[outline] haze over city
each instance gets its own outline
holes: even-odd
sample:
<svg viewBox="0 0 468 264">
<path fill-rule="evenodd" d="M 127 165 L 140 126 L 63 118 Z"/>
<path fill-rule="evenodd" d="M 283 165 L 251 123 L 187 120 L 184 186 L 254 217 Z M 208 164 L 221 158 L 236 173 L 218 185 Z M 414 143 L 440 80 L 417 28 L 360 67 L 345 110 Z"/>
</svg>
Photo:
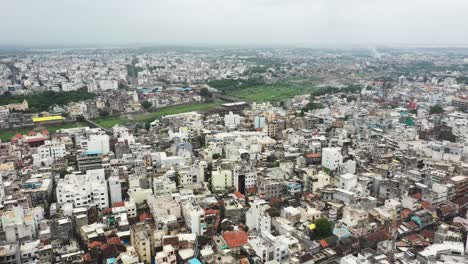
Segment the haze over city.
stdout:
<svg viewBox="0 0 468 264">
<path fill-rule="evenodd" d="M 468 30 L 468 1 L 462 0 L 391 0 L 318 0 L 314 1 L 302 0 L 143 0 L 136 1 L 118 0 L 87 0 L 73 1 L 51 0 L 22 0 L 18 1 L 3 1 L 0 19 L 0 45 L 28 45 L 32 44 L 53 45 L 117 45 L 140 44 L 207 45 L 253 45 L 272 46 L 283 45 L 313 47 L 333 47 L 387 45 L 406 46 L 466 46 L 468 42 L 468 35 L 464 33 Z"/>
</svg>

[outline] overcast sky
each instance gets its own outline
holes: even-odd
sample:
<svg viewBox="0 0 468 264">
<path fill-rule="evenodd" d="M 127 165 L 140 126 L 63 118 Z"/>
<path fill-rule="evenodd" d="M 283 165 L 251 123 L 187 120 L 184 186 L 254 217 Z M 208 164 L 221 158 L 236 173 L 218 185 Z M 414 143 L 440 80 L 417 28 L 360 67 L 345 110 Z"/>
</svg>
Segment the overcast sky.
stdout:
<svg viewBox="0 0 468 264">
<path fill-rule="evenodd" d="M 265 45 L 336 46 L 359 45 L 364 46 L 381 45 L 468 46 L 468 0 L 20 0 L 8 1 L 1 1 L 0 30 L 0 44 L 65 44 L 69 45 L 88 44 L 168 44 L 189 45 L 193 44 L 236 45 Z"/>
</svg>

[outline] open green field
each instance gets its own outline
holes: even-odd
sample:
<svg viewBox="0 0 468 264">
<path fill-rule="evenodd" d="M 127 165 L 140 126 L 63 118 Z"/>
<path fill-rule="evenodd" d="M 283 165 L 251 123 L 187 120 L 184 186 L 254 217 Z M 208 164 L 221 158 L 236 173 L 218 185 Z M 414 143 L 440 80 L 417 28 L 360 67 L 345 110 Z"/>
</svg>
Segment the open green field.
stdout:
<svg viewBox="0 0 468 264">
<path fill-rule="evenodd" d="M 117 124 L 122 124 L 122 125 L 133 122 L 145 122 L 143 123 L 151 122 L 156 119 L 166 115 L 176 114 L 181 113 L 193 111 L 200 111 L 207 110 L 218 107 L 223 103 L 221 102 L 214 102 L 212 103 L 202 103 L 182 105 L 172 106 L 164 108 L 159 109 L 153 112 L 137 115 L 124 116 L 114 117 L 110 117 L 102 118 L 94 120 L 98 124 L 106 128 L 110 128 Z M 45 127 L 30 128 L 7 131 L 0 131 L 0 140 L 4 141 L 9 141 L 16 133 L 25 134 L 33 130 L 36 131 L 41 131 L 45 129 L 52 133 L 53 133 L 60 129 L 86 126 L 90 126 L 85 122 L 77 122 L 75 123 L 67 123 Z"/>
<path fill-rule="evenodd" d="M 109 117 L 101 118 L 93 120 L 95 122 L 101 126 L 107 128 L 113 127 L 114 125 L 121 124 L 125 124 L 129 121 L 127 118 L 118 116 L 111 116 Z"/>
<path fill-rule="evenodd" d="M 202 103 L 182 105 L 172 106 L 164 108 L 158 109 L 153 112 L 137 115 L 133 115 L 129 117 L 122 116 L 118 117 L 108 117 L 100 119 L 93 120 L 98 124 L 106 128 L 110 128 L 117 124 L 126 124 L 130 122 L 141 122 L 146 123 L 151 122 L 156 119 L 166 115 L 170 115 L 194 111 L 200 111 L 207 110 L 218 107 L 223 103 L 219 102 L 214 102 L 212 103 Z"/>
<path fill-rule="evenodd" d="M 0 139 L 3 142 L 9 141 L 12 137 L 18 133 L 23 134 L 25 134 L 31 131 L 40 131 L 47 130 L 51 133 L 53 133 L 60 129 L 69 128 L 88 126 L 89 126 L 87 123 L 83 122 L 76 122 L 74 123 L 67 123 L 55 125 L 44 127 L 26 128 L 22 128 L 17 130 L 4 131 L 0 131 Z"/>
<path fill-rule="evenodd" d="M 280 101 L 299 95 L 310 93 L 316 89 L 315 86 L 309 85 L 301 85 L 280 84 L 268 85 L 256 86 L 235 90 L 226 94 L 233 96 L 246 101 L 253 102 L 264 102 L 269 101 L 271 102 Z"/>
</svg>

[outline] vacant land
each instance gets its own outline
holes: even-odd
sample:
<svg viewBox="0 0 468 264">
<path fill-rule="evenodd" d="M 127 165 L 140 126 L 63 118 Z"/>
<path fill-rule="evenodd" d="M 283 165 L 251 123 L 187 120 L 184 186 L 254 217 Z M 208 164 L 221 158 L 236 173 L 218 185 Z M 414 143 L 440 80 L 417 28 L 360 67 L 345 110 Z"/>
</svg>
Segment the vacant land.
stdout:
<svg viewBox="0 0 468 264">
<path fill-rule="evenodd" d="M 306 86 L 302 87 L 294 86 L 286 84 L 278 84 L 274 85 L 267 85 L 257 86 L 246 88 L 240 89 L 226 94 L 236 97 L 246 101 L 253 102 L 262 102 L 269 101 L 271 102 L 280 101 L 299 95 L 310 93 L 314 91 L 315 87 L 311 86 L 307 87 Z"/>
<path fill-rule="evenodd" d="M 182 105 L 172 106 L 164 108 L 158 109 L 153 112 L 137 115 L 122 116 L 101 118 L 94 120 L 95 122 L 103 127 L 108 128 L 118 124 L 123 125 L 134 122 L 138 122 L 147 123 L 163 116 L 193 111 L 200 111 L 207 110 L 218 107 L 223 103 L 221 102 L 215 102 L 211 103 L 202 103 Z M 63 128 L 69 128 L 85 126 L 90 126 L 85 122 L 77 122 L 75 123 L 67 123 L 45 127 L 27 128 L 23 128 L 16 130 L 0 131 L 0 139 L 4 142 L 10 140 L 16 133 L 25 134 L 31 131 L 41 131 L 45 129 L 52 133 Z"/>
<path fill-rule="evenodd" d="M 291 79 L 273 84 L 267 84 L 262 81 L 254 79 L 243 80 L 224 79 L 220 80 L 216 80 L 209 82 L 209 85 L 217 89 L 226 95 L 239 98 L 239 99 L 251 102 L 280 101 L 290 98 L 297 95 L 312 93 L 316 90 L 316 84 L 319 79 Z"/>
<path fill-rule="evenodd" d="M 132 122 L 138 122 L 147 123 L 166 115 L 176 114 L 193 111 L 201 111 L 210 109 L 221 106 L 221 102 L 214 102 L 212 103 L 202 103 L 182 105 L 172 106 L 158 109 L 152 112 L 138 115 L 123 116 L 115 117 L 108 117 L 100 119 L 93 120 L 98 124 L 106 128 L 110 128 L 117 124 L 126 124 Z"/>
</svg>

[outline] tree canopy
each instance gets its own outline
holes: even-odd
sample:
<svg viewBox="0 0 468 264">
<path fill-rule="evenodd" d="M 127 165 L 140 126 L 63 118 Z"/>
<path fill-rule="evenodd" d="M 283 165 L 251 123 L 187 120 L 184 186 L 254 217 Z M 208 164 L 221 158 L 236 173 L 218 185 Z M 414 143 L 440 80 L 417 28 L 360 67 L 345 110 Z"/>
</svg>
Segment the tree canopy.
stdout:
<svg viewBox="0 0 468 264">
<path fill-rule="evenodd" d="M 328 237 L 332 235 L 333 233 L 334 223 L 326 218 L 325 217 L 321 217 L 315 221 L 316 228 L 314 230 L 315 237 L 316 239 L 320 239 Z"/>
<path fill-rule="evenodd" d="M 438 133 L 437 138 L 438 140 L 454 142 L 456 142 L 457 138 L 450 130 L 442 130 Z"/>
<path fill-rule="evenodd" d="M 14 103 L 19 103 L 25 100 L 27 101 L 31 112 L 35 112 L 48 111 L 50 106 L 57 105 L 65 105 L 71 102 L 75 102 L 87 100 L 92 99 L 96 96 L 94 93 L 89 93 L 84 89 L 80 89 L 82 90 L 62 92 L 49 91 L 22 96 L 13 96 L 8 94 L 0 96 L 0 105 L 4 105 Z"/>
<path fill-rule="evenodd" d="M 249 78 L 251 79 L 244 80 L 236 79 L 238 80 L 233 79 L 229 79 L 213 80 L 208 82 L 208 85 L 219 90 L 224 93 L 231 90 L 241 89 L 256 86 L 264 85 L 265 83 L 261 80 L 254 78 Z"/>
<path fill-rule="evenodd" d="M 147 110 L 151 108 L 152 107 L 152 103 L 148 101 L 143 101 L 141 104 L 144 109 Z"/>
<path fill-rule="evenodd" d="M 212 96 L 212 95 L 207 88 L 202 88 L 200 91 L 200 96 L 202 96 L 204 98 L 211 98 Z"/>
<path fill-rule="evenodd" d="M 431 106 L 429 110 L 429 113 L 430 115 L 435 114 L 440 114 L 444 112 L 443 108 L 439 105 L 438 104 Z"/>
</svg>

